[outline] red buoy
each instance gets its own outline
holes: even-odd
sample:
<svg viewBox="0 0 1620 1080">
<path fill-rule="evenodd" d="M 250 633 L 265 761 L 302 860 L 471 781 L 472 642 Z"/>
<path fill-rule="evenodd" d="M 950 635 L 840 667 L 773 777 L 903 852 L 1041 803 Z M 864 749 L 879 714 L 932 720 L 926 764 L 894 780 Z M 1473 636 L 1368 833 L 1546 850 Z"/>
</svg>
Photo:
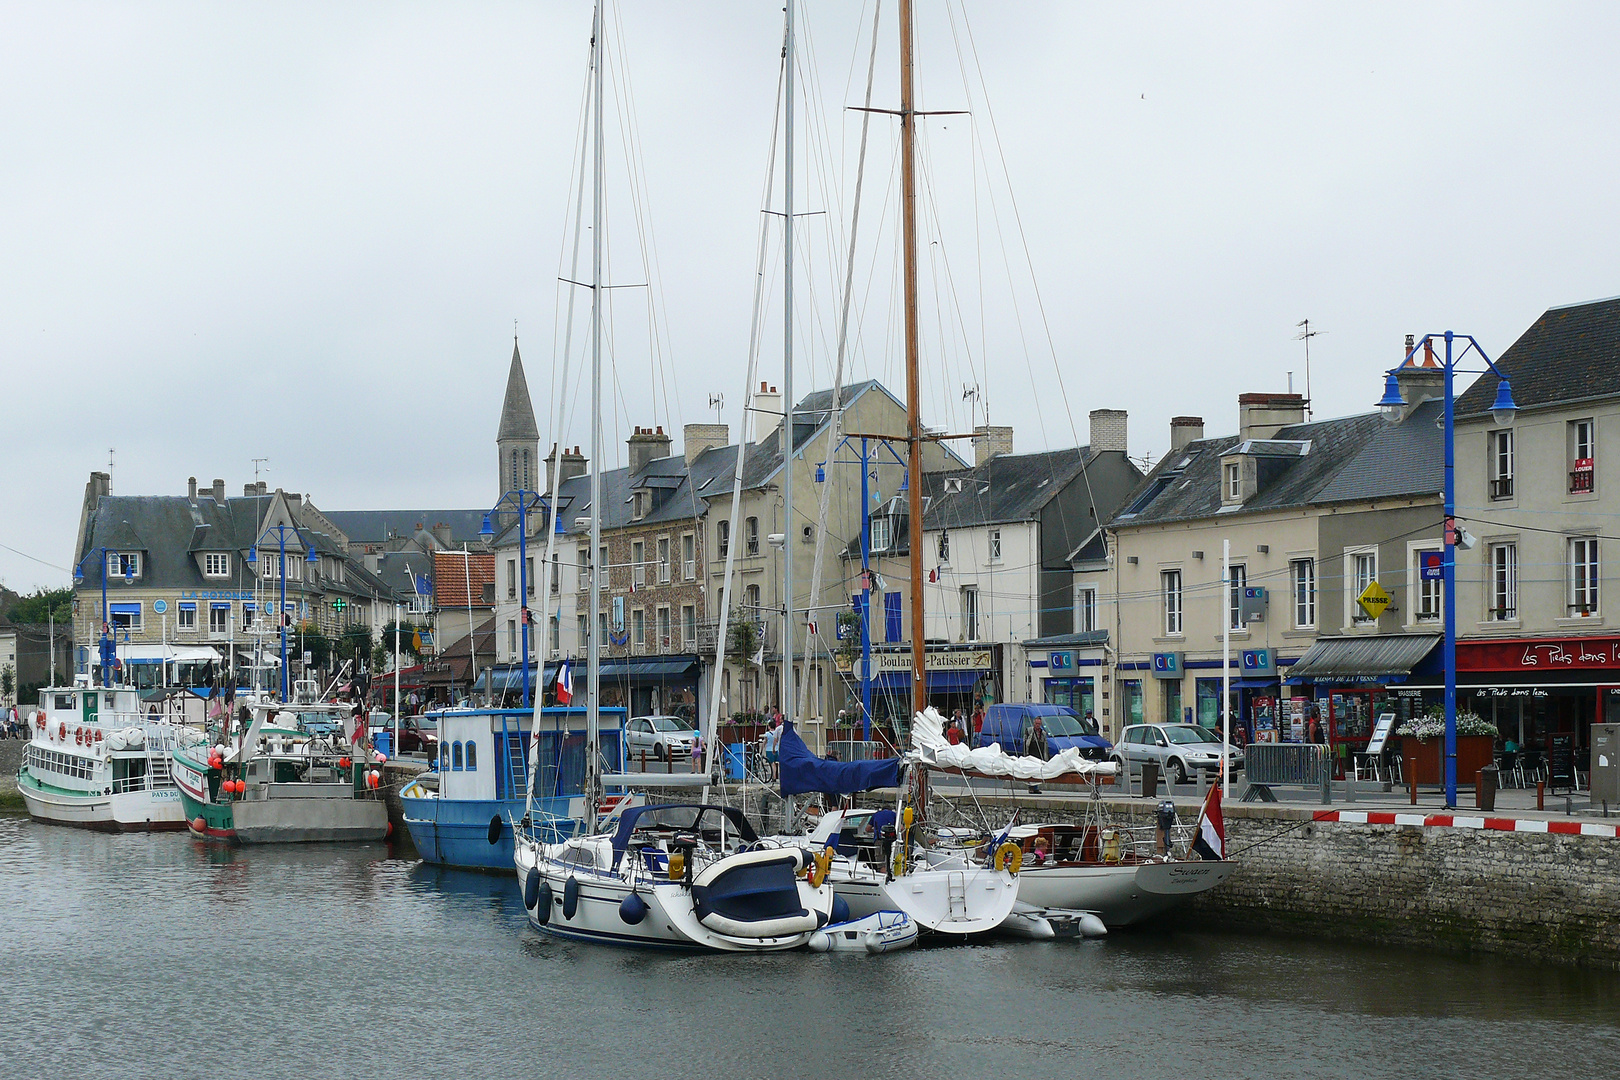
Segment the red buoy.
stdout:
<svg viewBox="0 0 1620 1080">
<path fill-rule="evenodd" d="M 192 822 L 192 826 L 195 831 L 203 834 L 206 830 L 206 822 L 203 816 L 199 816 Z"/>
</svg>

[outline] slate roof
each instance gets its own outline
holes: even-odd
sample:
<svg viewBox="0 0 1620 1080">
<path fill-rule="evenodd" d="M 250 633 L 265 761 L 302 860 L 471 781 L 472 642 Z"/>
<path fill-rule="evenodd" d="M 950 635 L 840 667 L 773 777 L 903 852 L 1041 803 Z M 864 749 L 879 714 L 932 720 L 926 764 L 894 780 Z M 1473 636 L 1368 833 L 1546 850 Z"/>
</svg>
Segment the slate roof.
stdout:
<svg viewBox="0 0 1620 1080">
<path fill-rule="evenodd" d="M 1548 309 L 1495 361 L 1511 381 L 1515 402 L 1524 409 L 1560 402 L 1620 396 L 1620 297 Z M 1498 379 L 1490 373 L 1481 376 L 1457 401 L 1455 410 L 1458 417 L 1487 414 L 1496 394 Z"/>
<path fill-rule="evenodd" d="M 1081 473 L 1084 464 L 1096 458 L 1088 446 L 1031 454 L 1002 454 L 972 469 L 924 474 L 924 494 L 929 500 L 924 513 L 924 530 L 948 529 L 1036 519 L 1043 507 Z"/>
<path fill-rule="evenodd" d="M 473 545 L 481 542 L 480 531 L 485 511 L 476 509 L 396 509 L 392 510 L 344 510 L 321 512 L 354 543 L 367 544 L 382 543 L 392 536 L 410 536 L 416 533 L 418 526 L 429 528 L 437 524 L 449 524 L 452 535 L 452 546 Z"/>
<path fill-rule="evenodd" d="M 517 342 L 514 338 L 514 347 L 496 440 L 538 440 L 539 434 Z"/>
<path fill-rule="evenodd" d="M 1252 442 L 1251 447 L 1309 440 L 1309 451 L 1302 456 L 1266 455 L 1261 464 L 1259 490 L 1242 505 L 1242 512 L 1438 492 L 1443 485 L 1443 434 L 1433 421 L 1442 403 L 1433 399 L 1420 404 L 1402 423 L 1391 426 L 1378 412 L 1292 425 L 1279 429 L 1271 440 Z M 1165 457 L 1123 503 L 1124 509 L 1109 525 L 1119 527 L 1209 518 L 1221 511 L 1221 457 L 1237 450 L 1244 441 L 1238 435 L 1196 441 Z"/>
</svg>

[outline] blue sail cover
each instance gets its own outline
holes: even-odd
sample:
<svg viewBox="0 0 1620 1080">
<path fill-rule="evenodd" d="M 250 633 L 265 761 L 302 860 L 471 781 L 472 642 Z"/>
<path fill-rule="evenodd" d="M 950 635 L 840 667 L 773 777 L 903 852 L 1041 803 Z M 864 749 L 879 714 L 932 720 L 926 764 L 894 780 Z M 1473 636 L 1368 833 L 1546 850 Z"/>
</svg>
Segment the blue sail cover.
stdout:
<svg viewBox="0 0 1620 1080">
<path fill-rule="evenodd" d="M 780 791 L 783 796 L 814 792 L 849 794 L 873 789 L 899 786 L 899 758 L 854 762 L 829 761 L 815 757 L 790 723 L 783 732 L 779 749 Z"/>
</svg>

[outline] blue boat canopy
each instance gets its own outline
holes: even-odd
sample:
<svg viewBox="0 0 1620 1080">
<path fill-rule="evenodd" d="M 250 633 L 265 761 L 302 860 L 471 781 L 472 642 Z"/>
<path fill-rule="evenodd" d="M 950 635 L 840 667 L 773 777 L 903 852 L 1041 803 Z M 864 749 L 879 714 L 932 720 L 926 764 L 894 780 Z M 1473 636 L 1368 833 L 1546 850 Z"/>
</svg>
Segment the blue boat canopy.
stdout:
<svg viewBox="0 0 1620 1080">
<path fill-rule="evenodd" d="M 899 758 L 852 762 L 829 761 L 815 757 L 797 733 L 794 724 L 788 723 L 783 731 L 780 747 L 780 791 L 783 796 L 813 792 L 848 794 L 879 788 L 896 787 L 899 782 Z"/>
<path fill-rule="evenodd" d="M 637 828 L 665 828 L 675 831 L 702 834 L 709 831 L 720 832 L 722 815 L 732 831 L 744 842 L 751 843 L 759 839 L 757 834 L 738 808 L 713 804 L 648 804 L 623 811 L 613 842 L 613 869 L 617 869 L 627 848 L 631 837 Z"/>
</svg>

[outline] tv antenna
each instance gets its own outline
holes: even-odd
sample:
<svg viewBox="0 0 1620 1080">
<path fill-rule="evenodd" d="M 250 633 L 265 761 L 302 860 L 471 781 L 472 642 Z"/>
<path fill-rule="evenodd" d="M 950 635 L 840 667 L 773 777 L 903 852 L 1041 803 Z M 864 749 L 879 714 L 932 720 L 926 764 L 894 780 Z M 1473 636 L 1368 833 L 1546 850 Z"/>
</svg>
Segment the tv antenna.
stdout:
<svg viewBox="0 0 1620 1080">
<path fill-rule="evenodd" d="M 1311 330 L 1310 321 L 1307 317 L 1296 324 L 1302 331 L 1295 336 L 1295 340 L 1302 340 L 1305 344 L 1305 403 L 1307 411 L 1307 420 L 1313 415 L 1311 401 L 1309 348 L 1310 338 L 1327 332 L 1322 330 Z"/>
<path fill-rule="evenodd" d="M 108 489 L 110 494 L 112 487 L 112 482 L 114 466 L 115 448 L 109 447 L 108 452 L 109 457 L 107 474 L 108 478 Z"/>
<path fill-rule="evenodd" d="M 270 459 L 266 457 L 257 457 L 251 459 L 254 466 L 254 476 L 255 484 L 257 484 L 261 470 L 261 465 L 267 466 L 267 464 Z"/>
<path fill-rule="evenodd" d="M 724 401 L 723 393 L 709 393 L 708 406 L 716 412 L 716 423 L 721 423 L 721 412 L 723 407 Z"/>
</svg>

